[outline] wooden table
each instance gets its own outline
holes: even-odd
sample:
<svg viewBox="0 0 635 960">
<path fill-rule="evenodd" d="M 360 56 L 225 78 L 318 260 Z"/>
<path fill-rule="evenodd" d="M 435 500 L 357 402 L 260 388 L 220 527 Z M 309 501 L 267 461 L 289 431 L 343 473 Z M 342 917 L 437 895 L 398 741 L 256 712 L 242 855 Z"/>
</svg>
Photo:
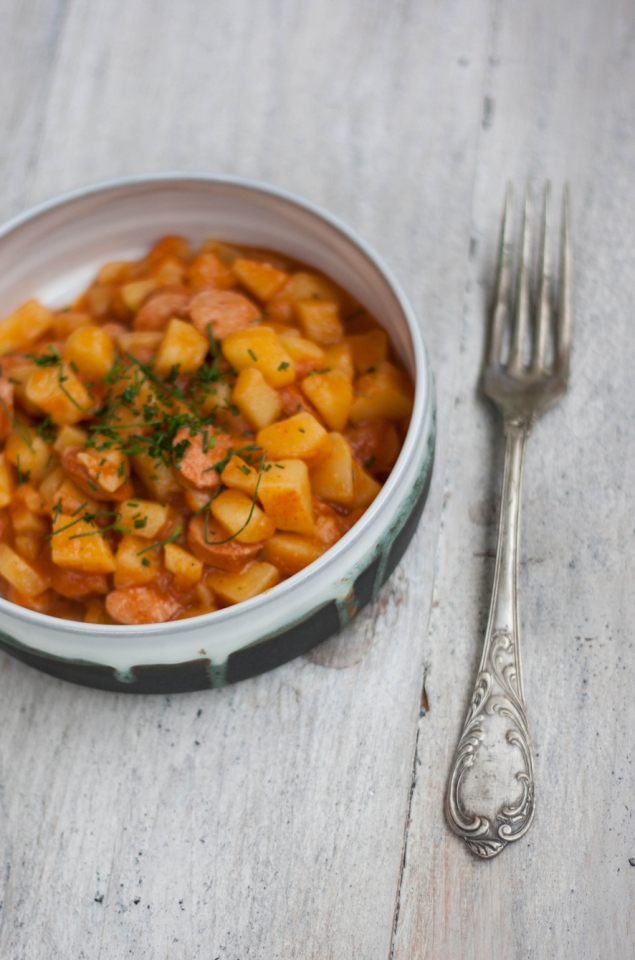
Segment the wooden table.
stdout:
<svg viewBox="0 0 635 960">
<path fill-rule="evenodd" d="M 9 959 L 261 960 L 392 960 L 629 959 L 635 955 L 635 414 L 634 238 L 635 234 L 635 7 L 626 0 L 304 0 L 91 0 L 5 0 L 0 7 L 0 213 L 3 218 L 70 187 L 131 172 L 173 170 L 230 172 L 279 184 L 326 206 L 354 226 L 395 268 L 417 307 L 436 371 L 440 427 L 433 487 L 416 540 L 375 605 L 341 636 L 269 675 L 221 691 L 169 697 L 115 696 L 56 682 L 4 656 L 0 657 L 0 957 Z M 446 777 L 477 665 L 488 603 L 502 452 L 499 422 L 475 392 L 505 183 L 530 177 L 571 182 L 576 260 L 576 313 L 571 394 L 538 425 L 528 451 L 522 548 L 521 598 L 527 696 L 536 751 L 538 807 L 530 833 L 492 862 L 478 862 L 445 826 L 442 803 Z"/>
</svg>

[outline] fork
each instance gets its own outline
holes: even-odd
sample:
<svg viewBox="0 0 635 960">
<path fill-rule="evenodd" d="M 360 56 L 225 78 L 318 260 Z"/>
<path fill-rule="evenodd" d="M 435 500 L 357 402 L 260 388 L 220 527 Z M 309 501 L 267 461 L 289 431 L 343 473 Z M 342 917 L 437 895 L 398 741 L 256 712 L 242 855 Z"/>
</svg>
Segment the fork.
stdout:
<svg viewBox="0 0 635 960">
<path fill-rule="evenodd" d="M 481 382 L 482 392 L 495 403 L 503 416 L 506 448 L 494 582 L 481 662 L 468 711 L 451 768 L 445 803 L 446 816 L 452 830 L 466 841 L 471 851 L 483 859 L 496 856 L 508 843 L 523 837 L 532 822 L 535 802 L 534 763 L 523 688 L 517 592 L 520 506 L 524 448 L 535 419 L 564 396 L 568 381 L 572 318 L 572 261 L 568 186 L 563 196 L 558 299 L 554 310 L 549 231 L 550 183 L 545 184 L 536 304 L 532 311 L 532 190 L 527 185 L 515 312 L 511 307 L 513 263 L 512 222 L 512 187 L 508 183 L 501 235 L 497 286 Z"/>
</svg>

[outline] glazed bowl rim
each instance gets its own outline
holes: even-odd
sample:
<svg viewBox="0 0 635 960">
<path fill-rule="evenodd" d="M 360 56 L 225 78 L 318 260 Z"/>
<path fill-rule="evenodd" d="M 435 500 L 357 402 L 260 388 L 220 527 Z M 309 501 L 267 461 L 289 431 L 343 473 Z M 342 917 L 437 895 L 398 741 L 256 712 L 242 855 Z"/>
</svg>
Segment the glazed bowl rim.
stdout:
<svg viewBox="0 0 635 960">
<path fill-rule="evenodd" d="M 434 390 L 427 350 L 414 309 L 394 272 L 372 246 L 335 214 L 315 203 L 281 187 L 241 176 L 200 172 L 167 171 L 137 174 L 103 180 L 63 192 L 26 209 L 0 225 L 0 240 L 24 224 L 71 202 L 128 187 L 159 186 L 173 187 L 182 184 L 216 184 L 233 186 L 281 200 L 304 211 L 333 228 L 360 251 L 387 283 L 400 308 L 407 325 L 412 347 L 414 365 L 415 397 L 410 426 L 396 463 L 377 497 L 351 529 L 320 557 L 305 568 L 264 593 L 234 605 L 195 617 L 152 624 L 125 625 L 117 624 L 95 624 L 60 618 L 33 611 L 0 597 L 0 612 L 29 624 L 86 636 L 121 638 L 123 632 L 140 640 L 145 636 L 150 639 L 177 632 L 185 634 L 207 625 L 220 627 L 230 624 L 236 613 L 257 615 L 258 609 L 274 601 L 284 604 L 284 596 L 320 574 L 335 557 L 351 547 L 384 510 L 427 436 L 419 437 L 420 429 L 427 423 L 432 431 Z"/>
</svg>

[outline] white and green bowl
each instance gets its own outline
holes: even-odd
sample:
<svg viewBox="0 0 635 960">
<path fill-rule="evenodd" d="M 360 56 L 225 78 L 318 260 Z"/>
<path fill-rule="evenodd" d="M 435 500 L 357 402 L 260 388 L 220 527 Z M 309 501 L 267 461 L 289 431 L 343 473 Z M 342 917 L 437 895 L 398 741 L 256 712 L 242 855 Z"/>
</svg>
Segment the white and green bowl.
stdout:
<svg viewBox="0 0 635 960">
<path fill-rule="evenodd" d="M 113 691 L 164 693 L 219 687 L 269 670 L 303 653 L 342 628 L 373 598 L 400 560 L 416 528 L 427 496 L 433 460 L 435 431 L 434 392 L 428 358 L 416 316 L 394 275 L 362 239 L 331 214 L 282 190 L 233 177 L 169 174 L 127 178 L 79 190 L 35 207 L 0 227 L 0 317 L 33 295 L 54 308 L 65 305 L 88 284 L 101 264 L 111 260 L 137 258 L 162 234 L 182 234 L 196 244 L 209 236 L 282 252 L 325 272 L 358 299 L 383 325 L 416 384 L 415 399 L 410 429 L 396 464 L 380 494 L 353 528 L 317 561 L 263 595 L 204 616 L 173 622 L 134 626 L 88 624 L 48 617 L 0 598 L 0 649 L 41 670 L 69 681 Z"/>
</svg>

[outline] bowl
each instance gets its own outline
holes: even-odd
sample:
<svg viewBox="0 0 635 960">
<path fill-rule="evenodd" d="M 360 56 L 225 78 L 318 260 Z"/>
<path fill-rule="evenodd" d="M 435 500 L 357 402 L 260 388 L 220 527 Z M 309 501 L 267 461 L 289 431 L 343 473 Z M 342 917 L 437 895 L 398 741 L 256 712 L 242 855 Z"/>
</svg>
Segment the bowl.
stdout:
<svg viewBox="0 0 635 960">
<path fill-rule="evenodd" d="M 318 560 L 266 593 L 231 607 L 188 620 L 135 626 L 89 624 L 50 617 L 0 599 L 0 648 L 22 661 L 59 678 L 105 690 L 139 693 L 172 693 L 218 687 L 265 672 L 301 654 L 346 626 L 360 609 L 372 599 L 398 563 L 414 533 L 426 499 L 432 469 L 435 432 L 434 390 L 426 350 L 415 314 L 393 273 L 360 237 L 331 214 L 280 189 L 234 177 L 180 174 L 141 176 L 102 183 L 61 196 L 21 214 L 0 228 L 0 317 L 34 295 L 53 308 L 64 306 L 90 282 L 99 266 L 107 261 L 138 258 L 162 234 L 177 233 L 198 244 L 208 236 L 283 252 L 324 272 L 353 294 L 382 324 L 415 382 L 414 410 L 409 431 L 398 459 L 380 494 L 350 531 Z"/>
</svg>

